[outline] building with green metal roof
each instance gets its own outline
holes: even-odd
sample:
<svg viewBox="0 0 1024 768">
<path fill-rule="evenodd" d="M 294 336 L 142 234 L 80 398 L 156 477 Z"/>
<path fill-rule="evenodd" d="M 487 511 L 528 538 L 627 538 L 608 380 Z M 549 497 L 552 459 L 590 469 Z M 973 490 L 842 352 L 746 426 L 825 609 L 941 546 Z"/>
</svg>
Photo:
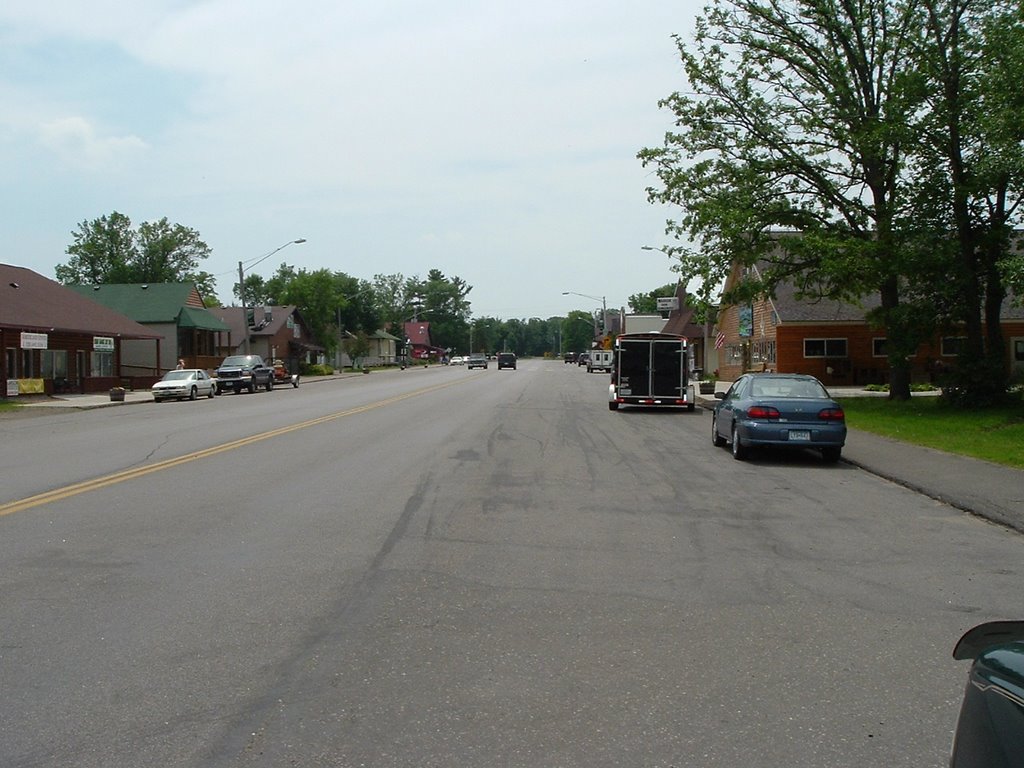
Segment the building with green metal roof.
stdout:
<svg viewBox="0 0 1024 768">
<path fill-rule="evenodd" d="M 152 347 L 129 341 L 124 341 L 122 366 L 136 375 L 159 375 L 175 366 L 180 358 L 189 367 L 215 369 L 221 360 L 220 349 L 231 345 L 229 326 L 208 310 L 196 286 L 190 283 L 126 284 L 69 285 L 68 288 L 131 319 L 163 337 L 158 361 Z"/>
</svg>

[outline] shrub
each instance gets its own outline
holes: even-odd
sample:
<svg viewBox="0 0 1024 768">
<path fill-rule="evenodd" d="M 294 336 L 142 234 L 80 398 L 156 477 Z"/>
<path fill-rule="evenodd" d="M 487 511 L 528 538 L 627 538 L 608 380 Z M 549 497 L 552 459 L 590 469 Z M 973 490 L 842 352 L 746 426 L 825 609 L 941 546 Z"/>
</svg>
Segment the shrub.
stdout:
<svg viewBox="0 0 1024 768">
<path fill-rule="evenodd" d="M 328 365 L 304 363 L 300 365 L 300 374 L 306 376 L 311 376 L 332 375 L 334 371 L 333 367 Z"/>
</svg>

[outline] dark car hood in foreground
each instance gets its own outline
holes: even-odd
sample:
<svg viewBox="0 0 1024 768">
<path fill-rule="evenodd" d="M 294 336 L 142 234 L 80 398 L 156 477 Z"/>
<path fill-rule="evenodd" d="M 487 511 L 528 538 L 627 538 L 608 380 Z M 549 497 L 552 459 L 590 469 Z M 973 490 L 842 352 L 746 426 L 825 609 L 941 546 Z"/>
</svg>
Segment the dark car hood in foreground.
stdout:
<svg viewBox="0 0 1024 768">
<path fill-rule="evenodd" d="M 977 626 L 963 636 L 954 651 L 954 657 L 963 660 L 973 660 L 959 717 L 950 768 L 966 768 L 970 766 L 983 766 L 987 768 L 1016 768 L 1024 765 L 1024 622 L 992 622 Z"/>
</svg>

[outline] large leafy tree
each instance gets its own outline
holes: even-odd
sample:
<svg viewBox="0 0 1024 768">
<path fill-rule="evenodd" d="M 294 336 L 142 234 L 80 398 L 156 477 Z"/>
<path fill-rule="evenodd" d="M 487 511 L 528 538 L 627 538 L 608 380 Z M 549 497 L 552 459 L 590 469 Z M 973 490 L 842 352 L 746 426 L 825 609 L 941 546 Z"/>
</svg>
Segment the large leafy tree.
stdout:
<svg viewBox="0 0 1024 768">
<path fill-rule="evenodd" d="M 334 350 L 338 343 L 336 332 L 336 313 L 338 301 L 334 276 L 329 269 L 320 269 L 313 271 L 299 269 L 284 287 L 280 295 L 274 297 L 274 303 L 281 305 L 294 305 L 298 307 L 313 336 L 328 350 Z"/>
<path fill-rule="evenodd" d="M 792 281 L 803 295 L 831 297 L 854 301 L 872 292 L 881 299 L 876 321 L 887 327 L 893 397 L 910 398 L 908 357 L 924 334 L 921 311 L 901 303 L 902 278 L 913 271 L 899 232 L 894 228 L 904 182 L 905 148 L 911 137 L 911 122 L 923 99 L 920 77 L 904 65 L 913 48 L 919 18 L 913 1 L 873 0 L 852 3 L 824 0 L 715 0 L 699 20 L 693 49 L 676 40 L 692 93 L 675 93 L 661 103 L 674 113 L 677 129 L 666 136 L 663 147 L 642 150 L 639 157 L 655 169 L 661 185 L 648 190 L 651 201 L 676 205 L 682 214 L 666 228 L 675 241 L 662 250 L 677 258 L 682 281 L 701 280 L 696 299 L 708 306 L 734 264 L 762 266 L 722 300 L 732 304 L 771 291 L 781 280 Z M 801 237 L 779 237 L 780 232 L 801 233 Z"/>
<path fill-rule="evenodd" d="M 973 404 L 996 401 L 1007 389 L 1009 374 L 1000 317 L 1009 284 L 1013 284 L 1011 226 L 1020 220 L 1024 178 L 1024 82 L 1019 75 L 1024 63 L 1024 13 L 1019 2 L 1004 0 L 921 0 L 925 31 L 917 58 L 927 78 L 928 108 L 921 122 L 921 141 L 915 145 L 915 193 L 910 225 L 918 225 L 923 250 L 948 256 L 931 285 L 935 305 L 942 315 L 962 327 L 966 337 L 947 394 Z"/>
<path fill-rule="evenodd" d="M 298 307 L 316 340 L 329 351 L 336 350 L 342 332 L 364 336 L 381 328 L 381 313 L 374 301 L 374 285 L 346 274 L 325 269 L 310 271 L 282 263 L 274 275 L 266 280 L 257 275 L 247 275 L 245 279 L 245 292 L 246 306 L 253 307 L 261 305 L 294 305 Z M 234 295 L 238 296 L 238 283 Z"/>
<path fill-rule="evenodd" d="M 70 260 L 55 267 L 56 278 L 63 283 L 138 283 L 193 282 L 204 297 L 213 297 L 216 281 L 212 275 L 199 269 L 200 262 L 209 257 L 211 251 L 196 230 L 180 224 L 171 224 L 166 217 L 154 222 L 143 222 L 135 231 L 128 216 L 115 211 L 111 215 L 83 222 L 72 232 L 73 242 L 66 250 Z"/>
<path fill-rule="evenodd" d="M 563 351 L 587 351 L 592 348 L 597 331 L 595 317 L 588 312 L 581 310 L 572 310 L 565 319 L 561 321 L 561 344 Z"/>
<path fill-rule="evenodd" d="M 657 312 L 657 298 L 666 298 L 675 296 L 678 285 L 677 283 L 669 283 L 654 290 L 647 293 L 634 294 L 629 297 L 627 302 L 632 312 L 639 314 L 652 314 Z"/>
<path fill-rule="evenodd" d="M 432 344 L 442 348 L 453 348 L 469 351 L 469 331 L 470 303 L 467 297 L 473 287 L 457 276 L 448 278 L 439 269 L 430 269 L 425 280 L 413 278 L 406 282 L 405 294 L 409 309 L 422 319 L 429 320 Z"/>
</svg>

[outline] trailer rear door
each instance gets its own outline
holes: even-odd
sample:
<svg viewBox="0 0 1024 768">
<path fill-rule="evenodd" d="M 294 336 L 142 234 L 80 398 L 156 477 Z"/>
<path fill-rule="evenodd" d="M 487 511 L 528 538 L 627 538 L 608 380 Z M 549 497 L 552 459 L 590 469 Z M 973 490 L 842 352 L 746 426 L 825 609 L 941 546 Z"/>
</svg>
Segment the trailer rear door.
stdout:
<svg viewBox="0 0 1024 768">
<path fill-rule="evenodd" d="M 617 372 L 621 394 L 636 397 L 649 397 L 651 393 L 648 373 L 650 360 L 650 344 L 645 341 L 631 341 L 623 339 L 620 343 L 618 357 L 618 368 Z"/>
<path fill-rule="evenodd" d="M 651 344 L 650 379 L 650 395 L 656 397 L 664 397 L 679 398 L 683 396 L 685 383 L 684 378 L 685 364 L 684 345 L 677 341 L 668 340 L 664 341 L 655 341 Z"/>
</svg>

